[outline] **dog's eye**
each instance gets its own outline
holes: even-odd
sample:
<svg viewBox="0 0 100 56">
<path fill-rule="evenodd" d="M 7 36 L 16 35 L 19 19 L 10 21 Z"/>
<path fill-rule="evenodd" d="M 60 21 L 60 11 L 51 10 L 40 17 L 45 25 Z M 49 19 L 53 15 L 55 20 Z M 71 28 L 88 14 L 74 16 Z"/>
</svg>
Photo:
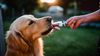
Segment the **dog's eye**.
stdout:
<svg viewBox="0 0 100 56">
<path fill-rule="evenodd" d="M 30 25 L 36 22 L 31 20 L 30 21 L 28 25 Z"/>
</svg>

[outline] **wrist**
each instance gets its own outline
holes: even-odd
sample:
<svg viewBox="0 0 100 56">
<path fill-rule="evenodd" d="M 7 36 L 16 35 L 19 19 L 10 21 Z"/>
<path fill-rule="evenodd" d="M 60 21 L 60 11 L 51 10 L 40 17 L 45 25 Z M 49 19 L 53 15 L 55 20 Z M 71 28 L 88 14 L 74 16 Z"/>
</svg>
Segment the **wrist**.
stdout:
<svg viewBox="0 0 100 56">
<path fill-rule="evenodd" d="M 82 16 L 83 20 L 82 19 L 83 23 L 87 23 L 93 21 L 92 19 L 93 19 L 91 15 L 87 14 Z"/>
<path fill-rule="evenodd" d="M 80 24 L 85 23 L 89 22 L 89 17 L 86 15 L 80 15 L 79 18 L 81 22 L 82 23 Z"/>
</svg>

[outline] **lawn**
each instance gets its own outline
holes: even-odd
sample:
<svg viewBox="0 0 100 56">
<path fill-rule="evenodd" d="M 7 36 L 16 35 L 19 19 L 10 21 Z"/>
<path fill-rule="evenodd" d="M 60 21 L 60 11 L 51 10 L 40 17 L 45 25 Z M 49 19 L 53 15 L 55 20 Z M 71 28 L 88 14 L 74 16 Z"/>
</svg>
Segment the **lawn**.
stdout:
<svg viewBox="0 0 100 56">
<path fill-rule="evenodd" d="M 61 30 L 55 32 L 48 36 L 47 35 L 48 38 L 45 37 L 44 40 L 44 46 L 45 52 L 45 56 L 95 56 L 96 48 L 97 40 L 100 34 L 100 30 L 99 29 L 89 28 L 79 28 L 75 30 L 70 30 L 72 29 L 65 27 L 67 28 L 61 28 Z"/>
<path fill-rule="evenodd" d="M 53 32 L 53 33 L 45 37 L 44 38 L 44 52 L 45 50 L 44 55 L 47 56 L 95 56 L 96 48 L 97 41 L 99 36 L 100 36 L 100 30 L 95 28 L 89 28 L 85 27 L 87 28 L 83 27 L 85 28 L 82 27 L 75 30 L 73 30 L 67 27 L 63 28 L 61 28 L 61 30 Z M 4 28 L 5 32 L 8 30 L 10 23 L 6 21 L 4 21 Z"/>
</svg>

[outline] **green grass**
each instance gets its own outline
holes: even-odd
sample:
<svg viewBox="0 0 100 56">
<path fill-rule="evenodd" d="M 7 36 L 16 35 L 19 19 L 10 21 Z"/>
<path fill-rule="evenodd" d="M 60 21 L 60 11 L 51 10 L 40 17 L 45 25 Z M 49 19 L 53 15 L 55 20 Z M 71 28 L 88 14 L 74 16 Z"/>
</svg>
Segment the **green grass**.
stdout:
<svg viewBox="0 0 100 56">
<path fill-rule="evenodd" d="M 48 36 L 48 38 L 44 38 L 44 42 L 45 56 L 95 56 L 96 47 L 98 36 L 99 38 L 100 31 L 96 30 L 98 29 L 83 28 L 79 28 L 75 30 L 72 30 L 68 28 L 63 28 L 60 30 L 55 32 Z"/>
<path fill-rule="evenodd" d="M 99 29 L 91 28 L 84 28 L 82 27 L 75 30 L 73 30 L 69 28 L 65 27 L 67 28 L 61 28 L 61 30 L 53 32 L 52 34 L 46 37 L 44 37 L 44 51 L 45 51 L 44 55 L 47 56 L 95 56 L 96 47 L 97 41 L 98 38 L 100 34 L 100 30 Z M 8 29 L 10 24 L 8 21 L 4 21 L 4 27 L 5 33 Z"/>
</svg>

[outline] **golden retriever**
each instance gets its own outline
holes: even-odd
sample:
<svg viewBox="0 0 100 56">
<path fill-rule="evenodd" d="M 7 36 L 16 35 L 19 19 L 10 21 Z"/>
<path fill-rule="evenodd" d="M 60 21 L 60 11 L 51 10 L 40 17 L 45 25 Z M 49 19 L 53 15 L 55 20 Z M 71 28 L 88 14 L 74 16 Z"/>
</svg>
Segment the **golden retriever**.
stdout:
<svg viewBox="0 0 100 56">
<path fill-rule="evenodd" d="M 7 46 L 7 50 L 5 56 L 44 56 L 43 53 L 43 43 L 42 36 L 47 34 L 53 29 L 50 27 L 51 23 L 51 17 L 49 16 L 36 19 L 38 18 L 36 18 L 32 15 L 24 15 L 20 17 L 15 20 L 11 25 L 9 29 L 9 31 L 7 31 L 6 40 Z"/>
</svg>

